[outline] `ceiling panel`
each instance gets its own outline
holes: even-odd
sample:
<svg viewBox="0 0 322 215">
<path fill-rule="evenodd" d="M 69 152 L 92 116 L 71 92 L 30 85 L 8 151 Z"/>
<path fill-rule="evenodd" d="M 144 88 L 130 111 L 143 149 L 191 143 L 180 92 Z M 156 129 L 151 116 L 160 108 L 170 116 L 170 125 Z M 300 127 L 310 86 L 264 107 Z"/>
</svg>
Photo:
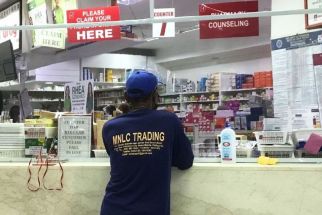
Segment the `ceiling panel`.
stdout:
<svg viewBox="0 0 322 215">
<path fill-rule="evenodd" d="M 19 1 L 17 0 L 0 0 L 0 9 L 1 9 L 11 4 L 12 3 Z"/>
</svg>

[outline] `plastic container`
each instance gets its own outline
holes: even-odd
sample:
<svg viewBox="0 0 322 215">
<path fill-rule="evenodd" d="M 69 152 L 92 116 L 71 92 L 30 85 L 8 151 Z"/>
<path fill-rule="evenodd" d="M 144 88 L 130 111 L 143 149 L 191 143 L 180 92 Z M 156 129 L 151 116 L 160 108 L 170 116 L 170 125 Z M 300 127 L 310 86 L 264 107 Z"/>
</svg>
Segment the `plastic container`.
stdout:
<svg viewBox="0 0 322 215">
<path fill-rule="evenodd" d="M 292 145 L 260 145 L 259 144 L 258 149 L 260 152 L 261 156 L 265 156 L 275 158 L 292 158 L 294 154 L 294 146 Z"/>
<path fill-rule="evenodd" d="M 198 143 L 196 144 L 192 144 L 192 149 L 195 157 L 219 157 L 220 154 L 218 150 L 214 144 Z"/>
<path fill-rule="evenodd" d="M 91 150 L 94 152 L 95 156 L 95 158 L 108 158 L 109 157 L 106 151 L 107 150 Z"/>
<path fill-rule="evenodd" d="M 0 158 L 18 158 L 18 157 L 20 158 L 25 157 L 25 150 L 24 148 L 22 149 L 1 149 L 0 152 Z"/>
<path fill-rule="evenodd" d="M 229 123 L 226 122 L 226 128 L 221 131 L 220 138 L 221 142 L 220 143 L 221 161 L 223 163 L 236 163 L 236 145 L 237 147 L 236 140 L 236 136 L 235 131 L 231 129 Z"/>
<path fill-rule="evenodd" d="M 322 154 L 321 150 L 318 154 L 315 155 L 308 153 L 303 149 L 299 149 L 295 151 L 295 157 L 300 158 L 322 158 Z"/>
<path fill-rule="evenodd" d="M 294 130 L 292 133 L 292 139 L 294 144 L 298 144 L 301 141 L 307 141 L 311 134 L 314 133 L 318 135 L 322 136 L 322 129 L 300 129 L 298 130 Z"/>
<path fill-rule="evenodd" d="M 288 138 L 288 133 L 284 131 L 260 131 L 258 132 L 254 132 L 256 139 L 259 145 L 283 145 L 287 144 L 288 141 L 287 136 Z"/>
</svg>

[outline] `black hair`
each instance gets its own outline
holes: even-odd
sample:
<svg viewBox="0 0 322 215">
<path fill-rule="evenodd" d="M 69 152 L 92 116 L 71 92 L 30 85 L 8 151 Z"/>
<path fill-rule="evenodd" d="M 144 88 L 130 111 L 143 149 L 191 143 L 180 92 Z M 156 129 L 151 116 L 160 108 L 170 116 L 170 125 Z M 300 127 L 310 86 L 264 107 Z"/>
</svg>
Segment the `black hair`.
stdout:
<svg viewBox="0 0 322 215">
<path fill-rule="evenodd" d="M 121 111 L 122 111 L 123 114 L 128 113 L 130 111 L 130 107 L 127 103 L 123 103 L 119 105 L 118 109 Z"/>
<path fill-rule="evenodd" d="M 138 106 L 143 107 L 141 106 L 147 107 L 151 105 L 147 104 L 152 101 L 152 107 L 153 109 L 157 109 L 158 101 L 159 98 L 157 89 L 155 90 L 147 96 L 139 98 L 132 98 L 128 97 L 126 93 L 125 94 L 125 98 L 127 102 L 133 110 L 134 107 L 135 109 L 137 105 Z"/>
<path fill-rule="evenodd" d="M 65 98 L 68 99 L 70 98 L 70 87 L 67 85 L 65 88 Z M 66 93 L 67 92 L 69 93 Z"/>
<path fill-rule="evenodd" d="M 109 105 L 105 108 L 105 112 L 110 115 L 113 115 L 113 112 L 117 110 L 116 109 L 115 105 Z"/>
<path fill-rule="evenodd" d="M 17 105 L 15 105 L 11 107 L 9 113 L 10 118 L 12 119 L 14 123 L 19 122 L 20 111 L 20 107 Z"/>
<path fill-rule="evenodd" d="M 88 93 L 87 91 L 88 96 L 93 96 L 93 87 L 91 82 L 89 82 L 88 85 Z"/>
</svg>

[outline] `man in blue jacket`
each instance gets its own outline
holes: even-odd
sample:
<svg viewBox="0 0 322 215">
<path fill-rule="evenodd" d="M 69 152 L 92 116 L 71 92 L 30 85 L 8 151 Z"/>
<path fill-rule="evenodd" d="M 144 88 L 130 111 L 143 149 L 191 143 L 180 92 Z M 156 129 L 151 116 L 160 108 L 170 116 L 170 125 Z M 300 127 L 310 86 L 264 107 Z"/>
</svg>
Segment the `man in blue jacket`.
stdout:
<svg viewBox="0 0 322 215">
<path fill-rule="evenodd" d="M 164 111 L 156 111 L 158 100 L 157 83 L 157 79 L 153 74 L 140 70 L 136 70 L 129 78 L 126 84 L 126 99 L 131 106 L 132 110 L 127 114 L 122 115 L 106 123 L 103 129 L 103 138 L 106 150 L 110 156 L 111 169 L 110 176 L 110 180 L 107 186 L 101 209 L 101 215 L 170 215 L 170 190 L 171 166 L 175 166 L 182 170 L 188 169 L 192 166 L 194 157 L 192 151 L 190 143 L 184 132 L 181 122 L 175 114 Z"/>
</svg>

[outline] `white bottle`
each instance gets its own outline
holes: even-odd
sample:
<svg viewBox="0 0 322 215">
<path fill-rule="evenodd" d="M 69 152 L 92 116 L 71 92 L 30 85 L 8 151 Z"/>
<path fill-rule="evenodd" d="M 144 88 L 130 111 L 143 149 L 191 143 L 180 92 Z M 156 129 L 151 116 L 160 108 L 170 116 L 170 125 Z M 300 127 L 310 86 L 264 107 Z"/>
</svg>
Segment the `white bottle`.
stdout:
<svg viewBox="0 0 322 215">
<path fill-rule="evenodd" d="M 225 129 L 223 129 L 220 135 L 220 144 L 221 162 L 224 163 L 236 163 L 236 135 L 234 131 L 230 128 L 230 124 L 227 122 L 226 121 Z"/>
</svg>

